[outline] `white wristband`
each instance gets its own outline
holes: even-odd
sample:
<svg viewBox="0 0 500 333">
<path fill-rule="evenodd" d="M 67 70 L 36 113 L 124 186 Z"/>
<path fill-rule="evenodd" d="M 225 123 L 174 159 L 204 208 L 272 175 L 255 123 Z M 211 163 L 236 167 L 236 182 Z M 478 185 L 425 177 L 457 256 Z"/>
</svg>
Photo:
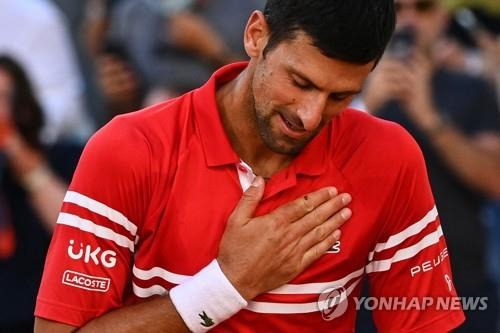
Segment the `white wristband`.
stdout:
<svg viewBox="0 0 500 333">
<path fill-rule="evenodd" d="M 224 274 L 220 268 L 218 263 L 215 258 L 212 262 L 191 278 L 185 282 L 171 289 L 169 295 L 172 302 L 187 326 L 193 332 L 205 332 L 213 328 L 218 324 L 232 316 L 248 305 L 247 301 L 238 292 Z"/>
</svg>

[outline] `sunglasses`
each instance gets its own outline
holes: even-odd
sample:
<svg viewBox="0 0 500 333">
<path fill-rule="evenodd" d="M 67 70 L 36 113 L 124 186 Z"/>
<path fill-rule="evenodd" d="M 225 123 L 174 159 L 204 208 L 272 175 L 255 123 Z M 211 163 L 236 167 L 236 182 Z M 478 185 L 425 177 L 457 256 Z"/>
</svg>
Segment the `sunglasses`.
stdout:
<svg viewBox="0 0 500 333">
<path fill-rule="evenodd" d="M 410 4 L 410 3 L 405 4 L 397 1 L 395 3 L 395 9 L 397 13 L 398 13 L 405 9 L 410 9 L 410 8 L 415 10 L 418 12 L 423 13 L 431 11 L 436 5 L 436 1 L 434 0 L 419 0 Z"/>
</svg>

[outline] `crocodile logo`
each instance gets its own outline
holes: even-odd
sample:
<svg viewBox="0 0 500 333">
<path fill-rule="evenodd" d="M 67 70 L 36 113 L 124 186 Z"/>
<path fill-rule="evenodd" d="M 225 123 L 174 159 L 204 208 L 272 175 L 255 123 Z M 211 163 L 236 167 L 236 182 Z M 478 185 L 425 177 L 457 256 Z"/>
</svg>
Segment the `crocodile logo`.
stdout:
<svg viewBox="0 0 500 333">
<path fill-rule="evenodd" d="M 201 314 L 198 314 L 199 316 L 203 321 L 204 322 L 200 322 L 201 325 L 205 327 L 210 327 L 214 325 L 214 323 L 213 319 L 208 316 L 205 312 L 204 310 Z"/>
</svg>

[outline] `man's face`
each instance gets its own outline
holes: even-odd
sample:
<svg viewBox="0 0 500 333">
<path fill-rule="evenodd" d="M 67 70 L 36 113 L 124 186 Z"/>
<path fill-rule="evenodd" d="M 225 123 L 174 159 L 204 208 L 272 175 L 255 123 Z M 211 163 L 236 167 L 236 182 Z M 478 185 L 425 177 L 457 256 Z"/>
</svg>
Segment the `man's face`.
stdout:
<svg viewBox="0 0 500 333">
<path fill-rule="evenodd" d="M 364 81 L 374 65 L 374 61 L 364 65 L 353 64 L 330 58 L 322 54 L 319 49 L 312 45 L 311 39 L 303 33 L 298 33 L 295 39 L 281 42 L 263 58 L 262 54 L 258 57 L 252 83 L 255 117 L 261 139 L 271 151 L 282 154 L 295 155 L 335 116 L 339 115 L 360 91 Z"/>
<path fill-rule="evenodd" d="M 431 46 L 443 32 L 448 22 L 447 12 L 439 0 L 395 0 L 395 4 L 397 17 L 397 25 L 396 30 L 410 26 L 414 28 L 417 36 L 417 45 L 425 48 Z"/>
</svg>

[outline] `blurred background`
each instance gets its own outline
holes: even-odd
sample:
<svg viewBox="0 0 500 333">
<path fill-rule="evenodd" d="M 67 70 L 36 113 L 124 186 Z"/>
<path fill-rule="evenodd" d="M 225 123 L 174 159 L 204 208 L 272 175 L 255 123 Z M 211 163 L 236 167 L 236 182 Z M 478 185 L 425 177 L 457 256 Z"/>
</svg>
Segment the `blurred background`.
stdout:
<svg viewBox="0 0 500 333">
<path fill-rule="evenodd" d="M 62 199 L 86 140 L 97 130 L 116 115 L 129 112 L 179 95 L 204 83 L 215 69 L 227 63 L 246 59 L 241 36 L 251 10 L 264 8 L 264 0 L 0 0 L 0 332 L 32 332 L 34 305 L 46 252 Z M 376 116 L 400 123 L 417 139 L 423 151 L 451 257 L 456 288 L 461 296 L 488 296 L 488 310 L 467 312 L 467 321 L 459 332 L 500 332 L 498 301 L 500 297 L 500 55 L 500 0 L 395 0 L 398 18 L 398 27 L 388 50 L 353 105 Z M 375 332 L 369 313 L 360 313 L 358 320 L 358 332 Z"/>
</svg>

